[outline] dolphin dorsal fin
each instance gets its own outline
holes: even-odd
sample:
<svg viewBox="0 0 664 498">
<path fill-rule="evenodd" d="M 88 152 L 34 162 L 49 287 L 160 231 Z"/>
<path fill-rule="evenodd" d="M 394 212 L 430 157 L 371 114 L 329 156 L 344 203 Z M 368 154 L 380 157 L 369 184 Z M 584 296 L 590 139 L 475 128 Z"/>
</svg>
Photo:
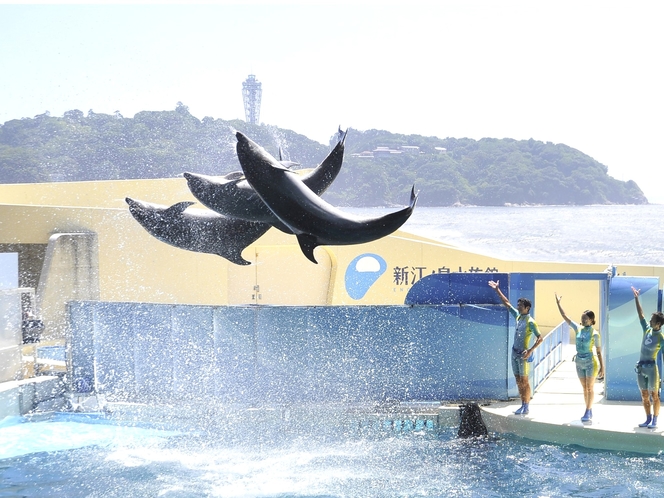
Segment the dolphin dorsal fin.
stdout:
<svg viewBox="0 0 664 498">
<path fill-rule="evenodd" d="M 194 204 L 195 204 L 195 202 L 189 201 L 182 201 L 171 206 L 165 210 L 165 212 L 181 214 L 182 213 L 190 206 Z"/>
<path fill-rule="evenodd" d="M 315 264 L 317 264 L 313 254 L 315 248 L 319 245 L 316 238 L 317 237 L 312 236 L 311 234 L 297 234 L 297 239 L 300 246 L 302 252 L 307 258 Z"/>
<path fill-rule="evenodd" d="M 282 147 L 280 145 L 279 150 L 279 163 L 283 166 L 288 169 L 292 169 L 295 166 L 299 166 L 300 164 L 289 159 L 285 159 L 284 156 Z"/>
</svg>

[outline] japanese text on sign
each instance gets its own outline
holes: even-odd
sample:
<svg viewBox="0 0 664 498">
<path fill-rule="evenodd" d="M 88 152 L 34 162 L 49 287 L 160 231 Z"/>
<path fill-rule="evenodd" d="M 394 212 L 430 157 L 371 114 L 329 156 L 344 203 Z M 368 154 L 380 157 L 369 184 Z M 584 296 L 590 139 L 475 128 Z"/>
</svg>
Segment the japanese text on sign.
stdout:
<svg viewBox="0 0 664 498">
<path fill-rule="evenodd" d="M 429 274 L 435 274 L 450 273 L 454 271 L 458 271 L 460 273 L 496 273 L 500 271 L 495 267 L 488 267 L 484 268 L 477 266 L 471 266 L 465 270 L 461 266 L 456 270 L 453 270 L 446 266 L 439 267 L 434 269 L 429 272 L 426 266 L 397 266 L 393 268 L 393 283 L 397 285 L 412 285 Z"/>
</svg>

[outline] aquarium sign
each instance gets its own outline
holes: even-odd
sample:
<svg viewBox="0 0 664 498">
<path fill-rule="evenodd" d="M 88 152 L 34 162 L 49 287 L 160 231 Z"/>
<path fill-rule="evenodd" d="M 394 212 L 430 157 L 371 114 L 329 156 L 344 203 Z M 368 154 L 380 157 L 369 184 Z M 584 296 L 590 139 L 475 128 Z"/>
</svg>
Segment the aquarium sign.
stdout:
<svg viewBox="0 0 664 498">
<path fill-rule="evenodd" d="M 484 269 L 478 266 L 471 266 L 465 269 L 460 265 L 456 271 L 446 266 L 439 267 L 429 271 L 427 266 L 395 266 L 392 273 L 394 285 L 402 285 L 406 286 L 414 284 L 428 274 L 439 274 L 456 272 L 463 273 L 497 273 L 500 271 L 495 267 L 487 267 Z"/>
<path fill-rule="evenodd" d="M 358 256 L 351 261 L 346 270 L 345 277 L 345 287 L 348 294 L 352 299 L 358 300 L 363 298 L 368 291 L 378 279 L 387 270 L 387 263 L 380 255 L 372 253 L 365 253 Z"/>
</svg>

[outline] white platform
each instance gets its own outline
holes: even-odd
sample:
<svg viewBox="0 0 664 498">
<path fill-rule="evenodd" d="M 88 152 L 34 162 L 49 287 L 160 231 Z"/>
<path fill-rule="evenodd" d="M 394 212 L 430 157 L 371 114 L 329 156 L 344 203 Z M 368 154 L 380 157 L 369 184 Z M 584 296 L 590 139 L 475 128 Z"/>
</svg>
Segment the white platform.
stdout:
<svg viewBox="0 0 664 498">
<path fill-rule="evenodd" d="M 664 418 L 656 429 L 639 428 L 638 424 L 645 421 L 645 413 L 641 402 L 612 402 L 604 399 L 604 382 L 596 382 L 592 423 L 582 423 L 580 419 L 585 411 L 582 388 L 577 376 L 574 364 L 568 356 L 541 386 L 531 401 L 529 415 L 515 415 L 514 411 L 520 407 L 520 401 L 497 403 L 482 407 L 482 416 L 490 432 L 509 433 L 533 440 L 568 445 L 576 445 L 588 448 L 617 451 L 625 451 L 648 454 L 658 454 L 664 450 Z M 635 375 L 634 390 L 638 392 Z"/>
</svg>

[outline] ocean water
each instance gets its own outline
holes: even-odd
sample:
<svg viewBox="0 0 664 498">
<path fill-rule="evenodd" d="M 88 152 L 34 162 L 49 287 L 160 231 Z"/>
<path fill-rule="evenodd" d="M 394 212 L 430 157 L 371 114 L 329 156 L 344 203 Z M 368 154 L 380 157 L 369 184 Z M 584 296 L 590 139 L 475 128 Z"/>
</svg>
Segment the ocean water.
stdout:
<svg viewBox="0 0 664 498">
<path fill-rule="evenodd" d="M 409 232 L 444 242 L 465 249 L 505 259 L 519 259 L 531 261 L 547 261 L 621 264 L 664 265 L 664 205 L 614 205 L 604 206 L 587 206 L 472 207 L 417 207 L 402 229 Z M 353 213 L 371 216 L 390 211 L 386 209 L 348 209 Z"/>
<path fill-rule="evenodd" d="M 64 414 L 43 420 L 14 419 L 0 422 L 0 497 L 360 497 L 563 497 L 648 497 L 664 492 L 664 457 L 589 450 L 578 447 L 544 444 L 503 435 L 458 440 L 455 429 L 361 433 L 356 427 L 325 427 L 322 422 L 290 420 L 282 426 L 238 423 L 191 427 L 150 426 L 150 420 L 130 424 L 84 415 Z M 664 265 L 664 205 L 641 206 L 417 208 L 404 230 L 479 252 L 510 259 L 589 262 L 607 264 Z M 345 210 L 370 216 L 391 210 L 381 209 Z"/>
</svg>

